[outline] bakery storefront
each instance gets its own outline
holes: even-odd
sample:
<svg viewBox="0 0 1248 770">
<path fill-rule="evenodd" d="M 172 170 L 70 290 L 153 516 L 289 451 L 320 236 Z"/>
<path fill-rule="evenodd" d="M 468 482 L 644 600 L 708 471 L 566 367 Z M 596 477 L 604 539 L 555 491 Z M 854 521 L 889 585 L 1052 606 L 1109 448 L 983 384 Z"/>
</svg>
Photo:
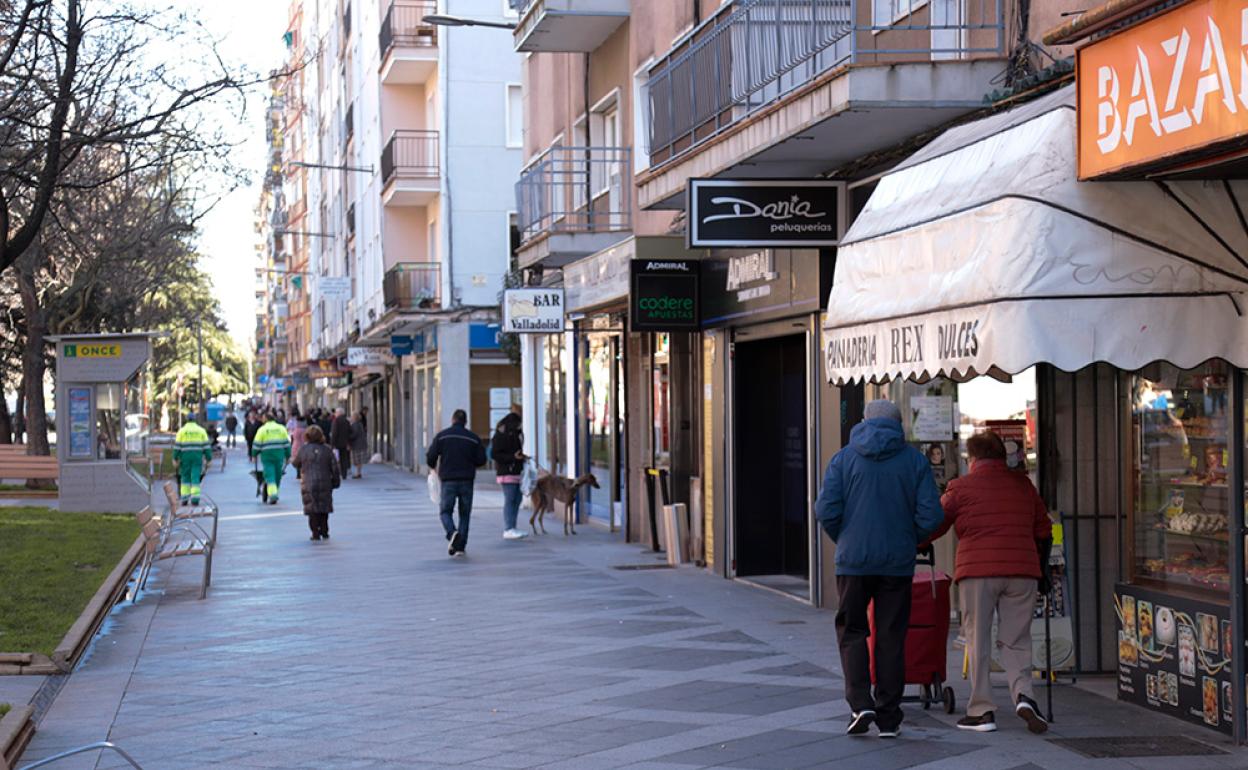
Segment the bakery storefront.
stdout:
<svg viewBox="0 0 1248 770">
<path fill-rule="evenodd" d="M 884 176 L 841 245 L 823 326 L 824 365 L 832 384 L 865 383 L 870 394 L 924 399 L 906 415 L 930 432 L 952 427 L 939 455 L 948 475 L 964 472 L 960 441 L 976 429 L 995 428 L 988 402 L 1001 395 L 1006 421 L 1063 537 L 1055 562 L 1066 566 L 1057 601 L 1070 621 L 1070 671 L 1115 675 L 1119 699 L 1244 738 L 1244 577 L 1245 395 L 1243 367 L 1248 366 L 1248 225 L 1248 182 L 1219 178 L 1081 182 L 1074 149 L 1079 125 L 1075 87 L 1065 87 L 1013 109 L 950 130 Z M 971 411 L 987 415 L 981 421 L 964 418 Z M 930 399 L 951 398 L 944 407 Z"/>
</svg>

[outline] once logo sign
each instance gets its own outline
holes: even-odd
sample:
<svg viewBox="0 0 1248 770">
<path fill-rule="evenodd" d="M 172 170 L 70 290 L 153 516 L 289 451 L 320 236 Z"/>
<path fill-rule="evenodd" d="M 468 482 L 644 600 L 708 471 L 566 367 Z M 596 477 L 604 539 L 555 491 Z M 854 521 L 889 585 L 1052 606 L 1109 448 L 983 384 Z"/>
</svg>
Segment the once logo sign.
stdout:
<svg viewBox="0 0 1248 770">
<path fill-rule="evenodd" d="M 119 358 L 121 354 L 121 344 L 102 344 L 96 343 L 90 344 L 79 343 L 75 344 L 65 344 L 64 349 L 64 358 Z"/>
</svg>

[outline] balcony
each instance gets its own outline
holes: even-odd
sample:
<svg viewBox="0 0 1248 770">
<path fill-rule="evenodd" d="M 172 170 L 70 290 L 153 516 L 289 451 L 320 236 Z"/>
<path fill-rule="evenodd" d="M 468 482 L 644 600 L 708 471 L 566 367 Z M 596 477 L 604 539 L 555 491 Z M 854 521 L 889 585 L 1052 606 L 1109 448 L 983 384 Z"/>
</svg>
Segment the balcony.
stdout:
<svg viewBox="0 0 1248 770">
<path fill-rule="evenodd" d="M 386 312 L 435 311 L 441 309 L 441 272 L 439 263 L 404 262 L 394 266 L 385 273 L 383 281 L 383 299 Z"/>
<path fill-rule="evenodd" d="M 511 5 L 521 16 L 514 34 L 515 50 L 523 52 L 590 52 L 601 46 L 606 40 L 629 16 L 629 0 L 511 0 Z"/>
<path fill-rule="evenodd" d="M 680 207 L 685 179 L 729 174 L 740 177 L 813 176 L 947 122 L 980 107 L 1007 54 L 1003 0 L 731 0 L 656 62 L 649 72 L 647 97 L 650 170 L 639 181 L 641 205 L 647 208 Z M 715 153 L 701 151 L 715 143 Z"/>
<path fill-rule="evenodd" d="M 425 16 L 436 13 L 436 2 L 432 0 L 393 0 L 385 12 L 379 32 L 381 59 L 381 82 L 386 85 L 423 84 L 437 70 L 438 54 L 437 46 L 438 34 L 436 25 L 425 22 Z"/>
<path fill-rule="evenodd" d="M 516 186 L 518 221 L 521 237 L 521 264 L 526 267 L 539 261 L 548 266 L 560 266 L 610 247 L 628 236 L 632 227 L 631 149 L 624 147 L 571 147 L 555 146 L 542 153 L 523 172 Z"/>
<path fill-rule="evenodd" d="M 382 195 L 383 203 L 389 206 L 426 206 L 440 191 L 439 133 L 434 130 L 398 130 L 393 133 L 383 149 L 380 160 L 383 183 Z"/>
</svg>

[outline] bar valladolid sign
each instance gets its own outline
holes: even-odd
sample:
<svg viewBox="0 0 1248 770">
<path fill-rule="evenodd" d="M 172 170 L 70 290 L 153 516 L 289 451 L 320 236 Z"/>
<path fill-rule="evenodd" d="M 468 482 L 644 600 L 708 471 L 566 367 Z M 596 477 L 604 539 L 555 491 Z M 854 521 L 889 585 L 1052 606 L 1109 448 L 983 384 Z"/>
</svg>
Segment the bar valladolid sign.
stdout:
<svg viewBox="0 0 1248 770">
<path fill-rule="evenodd" d="M 844 183 L 826 180 L 690 179 L 687 188 L 687 245 L 691 248 L 732 247 L 815 247 L 836 245 L 841 234 Z"/>
<path fill-rule="evenodd" d="M 565 301 L 564 290 L 560 288 L 518 288 L 504 290 L 503 307 L 503 321 L 501 333 L 558 333 L 564 331 L 565 315 Z"/>
</svg>

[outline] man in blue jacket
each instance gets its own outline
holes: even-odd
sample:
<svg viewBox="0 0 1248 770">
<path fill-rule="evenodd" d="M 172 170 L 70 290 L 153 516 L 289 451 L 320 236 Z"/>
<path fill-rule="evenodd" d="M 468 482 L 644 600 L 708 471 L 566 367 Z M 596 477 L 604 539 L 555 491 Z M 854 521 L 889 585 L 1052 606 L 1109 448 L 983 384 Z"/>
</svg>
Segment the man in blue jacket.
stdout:
<svg viewBox="0 0 1248 770">
<path fill-rule="evenodd" d="M 849 445 L 837 453 L 829 463 L 816 507 L 817 519 L 836 545 L 836 566 L 839 608 L 835 618 L 848 702 L 853 712 L 847 731 L 848 735 L 865 735 L 875 720 L 881 738 L 896 738 L 903 718 L 900 704 L 904 689 L 905 658 L 904 643 L 910 615 L 911 591 L 917 545 L 941 525 L 944 516 L 928 459 L 906 443 L 899 410 L 890 400 L 875 400 L 865 406 L 864 421 L 853 428 Z M 867 607 L 874 600 L 876 683 L 874 697 L 871 690 Z"/>
<path fill-rule="evenodd" d="M 480 438 L 466 427 L 467 415 L 463 409 L 456 409 L 452 416 L 452 425 L 438 434 L 427 451 L 426 465 L 437 470 L 441 484 L 440 515 L 448 543 L 448 554 L 453 557 L 466 550 L 477 467 L 483 466 L 487 461 L 485 447 Z M 458 528 L 452 515 L 457 501 L 459 509 Z"/>
</svg>

